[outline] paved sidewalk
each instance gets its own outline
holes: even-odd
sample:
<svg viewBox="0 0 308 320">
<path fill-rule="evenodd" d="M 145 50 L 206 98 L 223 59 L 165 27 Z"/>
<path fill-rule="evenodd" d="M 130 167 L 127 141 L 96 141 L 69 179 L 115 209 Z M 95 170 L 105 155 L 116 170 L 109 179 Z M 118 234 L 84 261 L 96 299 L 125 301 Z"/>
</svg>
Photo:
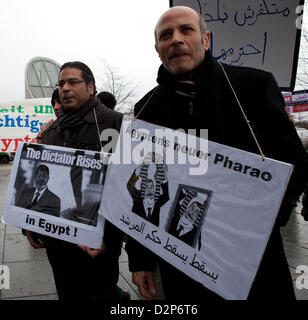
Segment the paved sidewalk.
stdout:
<svg viewBox="0 0 308 320">
<path fill-rule="evenodd" d="M 294 209 L 289 221 L 286 227 L 281 228 L 281 233 L 283 240 L 285 251 L 293 281 L 294 287 L 295 292 L 297 300 L 308 300 L 308 276 L 307 270 L 308 266 L 308 221 L 304 221 L 303 217 L 300 214 L 301 208 L 302 208 L 301 204 L 298 204 L 297 208 Z M 307 289 L 300 289 L 296 288 L 296 279 L 300 276 L 305 279 L 305 286 Z M 296 270 L 299 266 L 303 266 L 306 272 L 305 274 L 297 273 Z M 273 266 L 274 269 L 277 266 Z"/>
<path fill-rule="evenodd" d="M 50 266 L 44 249 L 34 250 L 28 243 L 25 237 L 21 234 L 20 229 L 0 223 L 0 265 L 5 265 L 9 267 L 10 273 L 10 290 L 0 290 L 0 299 L 9 300 L 58 300 Z M 288 224 L 282 231 L 287 258 L 294 283 L 295 291 L 298 300 L 308 300 L 308 289 L 297 289 L 295 284 L 297 277 L 301 275 L 296 273 L 296 268 L 301 265 L 308 266 L 308 222 L 305 222 L 299 214 L 301 207 L 300 204 L 294 211 Z M 130 292 L 133 300 L 140 300 L 136 286 L 131 283 L 131 275 L 128 270 L 127 255 L 123 249 L 120 259 L 120 276 L 118 284 L 122 289 Z M 2 215 L 10 173 L 11 165 L 0 165 L 0 216 Z M 273 276 L 275 276 L 275 268 L 280 266 L 273 266 Z M 306 274 L 307 278 L 308 283 L 308 274 Z"/>
</svg>

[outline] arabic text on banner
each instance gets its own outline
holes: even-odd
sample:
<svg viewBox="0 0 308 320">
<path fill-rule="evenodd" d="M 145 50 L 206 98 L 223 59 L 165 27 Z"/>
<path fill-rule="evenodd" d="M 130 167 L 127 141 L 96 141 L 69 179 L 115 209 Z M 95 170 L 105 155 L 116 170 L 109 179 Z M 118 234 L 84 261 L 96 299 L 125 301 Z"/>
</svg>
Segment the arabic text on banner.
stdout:
<svg viewBox="0 0 308 320">
<path fill-rule="evenodd" d="M 104 191 L 102 203 L 99 213 L 109 220 L 116 226 L 183 272 L 206 287 L 227 299 L 246 299 L 255 276 L 275 219 L 292 170 L 291 165 L 267 158 L 263 159 L 257 155 L 208 141 L 208 149 L 199 149 L 204 144 L 198 137 L 194 144 L 191 136 L 178 132 L 176 140 L 168 137 L 175 137 L 174 131 L 138 120 L 132 121 L 125 118 L 121 130 L 121 134 L 114 157 L 111 161 Z M 131 144 L 132 160 L 130 164 L 118 164 L 118 159 L 127 157 L 129 144 Z M 184 154 L 187 160 L 186 164 L 170 164 L 171 153 L 177 162 Z M 199 174 L 191 174 L 192 165 L 200 169 L 202 165 L 208 170 L 201 170 Z M 192 164 L 197 158 L 201 161 Z"/>
</svg>

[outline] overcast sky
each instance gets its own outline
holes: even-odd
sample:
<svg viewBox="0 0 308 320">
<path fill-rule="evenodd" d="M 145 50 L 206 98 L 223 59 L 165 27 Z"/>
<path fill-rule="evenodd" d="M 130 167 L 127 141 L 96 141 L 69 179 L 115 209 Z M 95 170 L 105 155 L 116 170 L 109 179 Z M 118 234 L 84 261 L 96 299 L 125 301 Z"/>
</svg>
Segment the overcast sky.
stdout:
<svg viewBox="0 0 308 320">
<path fill-rule="evenodd" d="M 0 102 L 25 99 L 25 66 L 33 57 L 45 57 L 50 58 L 62 64 L 68 61 L 79 60 L 86 63 L 92 70 L 97 80 L 103 76 L 103 64 L 102 59 L 115 68 L 135 85 L 138 85 L 137 100 L 156 85 L 156 76 L 160 61 L 154 47 L 154 27 L 159 17 L 169 6 L 169 0 L 0 0 L 0 37 L 1 41 L 0 66 Z"/>
<path fill-rule="evenodd" d="M 94 73 L 95 77 L 101 76 L 103 68 L 102 58 L 121 73 L 138 85 L 138 99 L 155 86 L 156 75 L 160 62 L 154 47 L 154 27 L 159 17 L 169 6 L 169 0 L 66 0 L 0 0 L 0 33 L 1 37 L 0 70 L 0 102 L 25 99 L 25 66 L 34 57 L 45 57 L 50 58 L 62 64 L 68 61 L 78 60 L 86 63 Z"/>
</svg>

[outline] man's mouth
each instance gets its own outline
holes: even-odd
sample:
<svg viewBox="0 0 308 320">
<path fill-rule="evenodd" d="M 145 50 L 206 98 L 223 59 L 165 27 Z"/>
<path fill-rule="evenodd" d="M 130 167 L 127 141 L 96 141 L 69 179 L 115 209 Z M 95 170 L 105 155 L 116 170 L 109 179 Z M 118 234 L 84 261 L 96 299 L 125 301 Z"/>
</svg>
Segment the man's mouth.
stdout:
<svg viewBox="0 0 308 320">
<path fill-rule="evenodd" d="M 71 96 L 64 96 L 63 99 L 63 101 L 73 99 L 73 97 Z"/>
<path fill-rule="evenodd" d="M 189 54 L 185 51 L 175 51 L 177 52 L 173 52 L 169 55 L 169 59 L 177 58 L 182 57 L 187 55 Z"/>
</svg>

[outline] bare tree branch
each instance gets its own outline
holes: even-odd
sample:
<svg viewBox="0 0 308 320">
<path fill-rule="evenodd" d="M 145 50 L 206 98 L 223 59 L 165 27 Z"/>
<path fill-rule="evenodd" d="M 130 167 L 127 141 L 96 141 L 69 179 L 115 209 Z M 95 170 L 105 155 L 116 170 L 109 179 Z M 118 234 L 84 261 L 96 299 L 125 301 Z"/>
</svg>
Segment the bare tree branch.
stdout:
<svg viewBox="0 0 308 320">
<path fill-rule="evenodd" d="M 103 59 L 101 59 L 103 67 L 103 72 L 100 73 L 100 75 L 96 76 L 98 80 L 97 88 L 98 92 L 103 91 L 107 91 L 113 94 L 117 102 L 116 110 L 125 113 L 132 113 L 134 105 L 136 101 L 136 94 L 137 85 L 128 80 L 124 75 L 120 74 L 118 70 Z"/>
</svg>

